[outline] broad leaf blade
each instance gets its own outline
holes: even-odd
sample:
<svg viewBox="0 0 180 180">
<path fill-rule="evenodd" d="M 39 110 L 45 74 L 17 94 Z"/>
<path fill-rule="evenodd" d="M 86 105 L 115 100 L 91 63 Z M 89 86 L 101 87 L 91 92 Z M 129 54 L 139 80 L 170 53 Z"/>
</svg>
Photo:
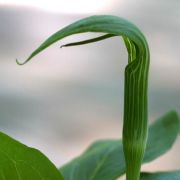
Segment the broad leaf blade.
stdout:
<svg viewBox="0 0 180 180">
<path fill-rule="evenodd" d="M 175 171 L 173 172 L 164 172 L 148 173 L 141 173 L 141 180 L 180 180 L 180 171 Z"/>
<path fill-rule="evenodd" d="M 1 132 L 0 133 L 0 179 L 3 180 L 62 180 L 64 179 L 60 173 L 57 169 L 41 152 L 37 150 L 26 146 L 13 139 L 6 135 Z"/>
<path fill-rule="evenodd" d="M 144 158 L 144 162 L 148 162 L 153 160 L 157 158 L 159 156 L 167 152 L 172 146 L 174 141 L 178 135 L 178 131 L 180 124 L 179 117 L 177 113 L 173 111 L 171 111 L 157 121 L 153 124 L 152 124 L 150 129 L 149 130 L 149 134 L 146 151 L 146 154 Z M 164 137 L 162 136 L 164 133 Z"/>
<path fill-rule="evenodd" d="M 108 180 L 113 180 L 125 173 L 125 164 L 123 152 L 122 142 L 119 140 L 101 140 L 103 141 L 98 141 L 91 145 L 82 155 L 60 168 L 60 172 L 64 175 L 65 180 L 77 180 L 81 179 L 86 180 L 101 180 L 99 179 Z M 148 162 L 153 160 L 162 155 L 170 149 L 175 141 L 178 133 L 179 120 L 176 112 L 170 112 L 157 120 L 154 124 L 150 126 L 149 133 L 148 143 L 143 163 Z"/>
</svg>

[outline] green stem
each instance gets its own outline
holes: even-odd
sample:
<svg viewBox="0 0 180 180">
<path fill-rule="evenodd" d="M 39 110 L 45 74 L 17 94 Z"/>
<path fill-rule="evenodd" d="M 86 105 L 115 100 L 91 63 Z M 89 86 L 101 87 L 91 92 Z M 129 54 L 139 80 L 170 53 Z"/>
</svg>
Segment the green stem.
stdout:
<svg viewBox="0 0 180 180">
<path fill-rule="evenodd" d="M 123 136 L 123 147 L 125 156 L 126 164 L 127 171 L 126 172 L 127 180 L 139 180 L 140 174 L 141 164 L 143 159 L 146 146 L 148 127 L 148 120 L 147 116 L 148 108 L 148 97 L 147 93 L 148 89 L 148 80 L 149 58 L 149 50 L 143 51 L 136 46 L 131 40 L 124 36 L 124 40 L 129 54 L 128 60 L 128 64 L 125 70 L 124 106 L 124 113 Z M 146 52 L 146 54 L 142 53 Z M 141 57 L 146 56 L 143 58 Z"/>
</svg>

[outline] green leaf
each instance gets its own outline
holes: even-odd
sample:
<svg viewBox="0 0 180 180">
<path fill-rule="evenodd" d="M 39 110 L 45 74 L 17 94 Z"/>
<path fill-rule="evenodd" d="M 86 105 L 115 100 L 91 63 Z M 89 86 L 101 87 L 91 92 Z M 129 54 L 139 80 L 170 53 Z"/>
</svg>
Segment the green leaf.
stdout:
<svg viewBox="0 0 180 180">
<path fill-rule="evenodd" d="M 125 164 L 123 152 L 122 141 L 118 140 L 102 140 L 94 143 L 80 156 L 73 160 L 67 164 L 60 168 L 60 172 L 64 175 L 65 180 L 77 180 L 81 179 L 86 180 L 101 180 L 99 179 L 108 180 L 113 180 L 125 173 Z M 176 139 L 178 132 L 179 120 L 176 112 L 172 111 L 160 118 L 154 123 L 150 126 L 149 131 L 149 135 L 148 142 L 143 162 L 146 163 L 151 161 L 157 158 L 167 152 L 172 146 Z"/>
<path fill-rule="evenodd" d="M 180 117 L 178 113 L 179 123 L 180 121 Z M 179 126 L 179 135 L 180 133 L 180 124 Z"/>
<path fill-rule="evenodd" d="M 6 135 L 1 132 L 0 133 L 0 179 L 3 180 L 62 180 L 64 179 L 58 170 L 41 152 L 37 150 L 26 146 Z"/>
<path fill-rule="evenodd" d="M 178 131 L 180 124 L 178 113 L 174 112 L 176 111 L 171 111 L 162 117 L 157 120 L 154 124 L 152 124 L 150 129 L 149 130 L 149 134 L 146 151 L 146 154 L 143 161 L 146 162 L 152 161 L 162 154 L 166 153 L 172 146 L 174 142 L 178 135 Z"/>
<path fill-rule="evenodd" d="M 141 173 L 141 180 L 180 180 L 180 171 L 175 171 L 173 172 L 164 172 L 148 173 Z"/>
</svg>

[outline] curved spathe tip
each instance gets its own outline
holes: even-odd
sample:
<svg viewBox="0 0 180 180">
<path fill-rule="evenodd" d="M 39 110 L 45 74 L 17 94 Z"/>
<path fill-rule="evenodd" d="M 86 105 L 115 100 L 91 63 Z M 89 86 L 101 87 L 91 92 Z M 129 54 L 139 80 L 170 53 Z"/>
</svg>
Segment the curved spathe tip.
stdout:
<svg viewBox="0 0 180 180">
<path fill-rule="evenodd" d="M 19 65 L 23 65 L 27 63 L 29 60 L 27 60 L 23 62 L 21 62 L 17 59 L 16 58 L 16 63 Z"/>
</svg>

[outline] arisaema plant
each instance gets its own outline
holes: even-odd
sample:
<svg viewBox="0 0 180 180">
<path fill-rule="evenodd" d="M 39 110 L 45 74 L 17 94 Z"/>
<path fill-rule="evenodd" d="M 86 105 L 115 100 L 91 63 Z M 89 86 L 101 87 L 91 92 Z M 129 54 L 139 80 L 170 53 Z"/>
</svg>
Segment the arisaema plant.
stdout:
<svg viewBox="0 0 180 180">
<path fill-rule="evenodd" d="M 21 63 L 17 60 L 18 64 L 22 65 L 26 63 L 39 53 L 54 43 L 68 36 L 81 33 L 91 32 L 98 33 L 96 32 L 105 33 L 102 36 L 79 42 L 71 43 L 61 46 L 64 47 L 81 45 L 98 41 L 115 36 L 122 37 L 128 52 L 128 62 L 125 69 L 124 102 L 123 140 L 104 140 L 98 141 L 91 145 L 83 154 L 60 168 L 58 172 L 56 168 L 41 154 L 35 150 L 28 148 L 3 134 L 0 135 L 2 139 L 0 144 L 2 152 L 0 150 L 0 158 L 2 162 L 0 171 L 1 179 L 37 179 L 47 179 L 58 180 L 62 179 L 69 180 L 114 180 L 125 174 L 127 180 L 151 180 L 162 180 L 169 179 L 180 180 L 180 171 L 168 172 L 157 172 L 155 173 L 141 172 L 141 167 L 142 163 L 146 163 L 151 161 L 163 154 L 171 148 L 179 132 L 179 118 L 177 113 L 172 111 L 163 116 L 148 128 L 148 76 L 150 57 L 148 44 L 143 34 L 135 25 L 124 19 L 114 16 L 102 15 L 100 16 L 92 16 L 78 21 L 60 30 L 51 36 L 43 43 L 29 56 L 25 62 Z M 11 177 L 5 173 L 11 170 L 16 176 Z M 32 177 L 34 173 L 36 176 Z"/>
</svg>

